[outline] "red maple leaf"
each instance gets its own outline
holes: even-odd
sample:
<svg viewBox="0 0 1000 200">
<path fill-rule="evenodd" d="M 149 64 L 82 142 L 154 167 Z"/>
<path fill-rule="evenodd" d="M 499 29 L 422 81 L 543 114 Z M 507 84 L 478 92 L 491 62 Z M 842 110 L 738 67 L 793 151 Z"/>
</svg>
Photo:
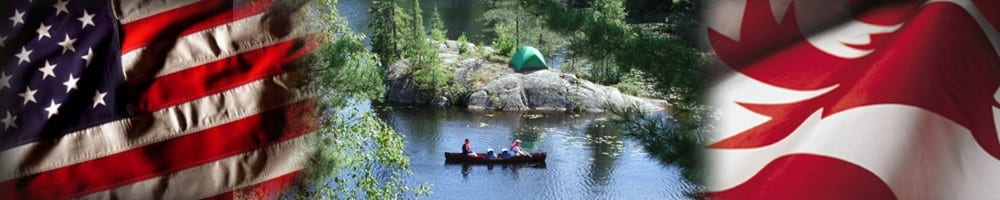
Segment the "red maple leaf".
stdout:
<svg viewBox="0 0 1000 200">
<path fill-rule="evenodd" d="M 780 23 L 775 20 L 768 0 L 748 0 L 738 42 L 712 29 L 708 29 L 708 36 L 718 56 L 733 69 L 756 80 L 779 87 L 796 90 L 815 90 L 836 86 L 830 91 L 810 99 L 783 104 L 738 103 L 751 111 L 771 117 L 768 121 L 711 145 L 710 148 L 754 148 L 776 143 L 791 134 L 811 114 L 821 109 L 823 118 L 852 108 L 881 104 L 901 104 L 921 108 L 945 117 L 970 130 L 978 144 L 994 158 L 1000 158 L 1000 148 L 991 107 L 1000 107 L 993 95 L 1000 86 L 1000 59 L 983 30 L 969 13 L 957 5 L 945 2 L 931 3 L 920 7 L 922 1 L 907 9 L 892 8 L 868 10 L 855 18 L 883 19 L 887 16 L 903 17 L 904 25 L 892 33 L 872 36 L 871 44 L 853 47 L 874 50 L 870 54 L 854 59 L 843 58 L 828 54 L 809 43 L 799 29 L 793 1 Z M 903 119 L 880 119 L 889 124 Z M 844 131 L 851 131 L 851 127 L 844 127 Z"/>
</svg>

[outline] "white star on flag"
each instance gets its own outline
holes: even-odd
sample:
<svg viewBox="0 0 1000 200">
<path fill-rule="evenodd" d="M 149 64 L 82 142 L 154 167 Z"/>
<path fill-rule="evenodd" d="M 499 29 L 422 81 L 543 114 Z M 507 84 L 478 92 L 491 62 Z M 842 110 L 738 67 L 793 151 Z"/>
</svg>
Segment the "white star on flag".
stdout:
<svg viewBox="0 0 1000 200">
<path fill-rule="evenodd" d="M 31 62 L 29 57 L 33 50 L 26 50 L 26 48 L 22 47 L 22 51 L 15 56 L 19 58 L 19 62 L 18 63 L 19 65 L 24 62 Z"/>
<path fill-rule="evenodd" d="M 23 17 L 25 13 L 19 10 L 15 10 L 15 15 L 9 18 L 9 19 L 13 21 L 13 25 L 11 26 L 17 26 L 19 23 L 22 24 L 24 23 Z"/>
<path fill-rule="evenodd" d="M 75 43 L 76 39 L 70 38 L 68 33 L 67 35 L 66 33 L 65 38 L 62 42 L 57 43 L 62 47 L 63 51 L 61 52 L 65 55 L 66 51 L 70 51 L 75 52 L 75 49 L 73 45 Z"/>
<path fill-rule="evenodd" d="M 66 91 L 68 94 L 71 90 L 76 89 L 77 89 L 77 83 L 79 80 L 79 78 L 74 77 L 72 73 L 71 75 L 70 73 L 69 78 L 66 82 L 62 83 L 67 87 Z"/>
<path fill-rule="evenodd" d="M 82 17 L 77 18 L 82 24 L 82 29 L 87 27 L 87 25 L 91 25 L 96 27 L 96 26 L 93 20 L 94 14 L 89 14 L 85 9 Z"/>
<path fill-rule="evenodd" d="M 53 100 L 52 99 L 50 106 L 45 108 L 44 110 L 47 112 L 48 112 L 47 118 L 51 118 L 54 115 L 58 114 L 58 110 L 61 105 L 61 103 L 57 103 Z"/>
<path fill-rule="evenodd" d="M 0 199 L 218 199 L 243 196 L 251 191 L 259 199 L 280 198 L 283 191 L 304 172 L 309 133 L 319 130 L 314 113 L 315 102 L 295 71 L 308 68 L 308 57 L 323 41 L 323 34 L 305 22 L 314 8 L 304 1 L 282 1 L 123 0 L 115 1 L 46 0 L 10 0 L 0 3 L 0 14 L 11 22 L 0 22 L 0 45 L 7 45 L 0 68 L 0 124 Z M 134 166 L 150 166 L 139 170 Z"/>
<path fill-rule="evenodd" d="M 47 77 L 52 76 L 50 77 L 56 78 L 54 71 L 56 64 L 50 64 L 48 60 L 47 62 L 46 60 L 45 67 L 38 69 L 43 73 L 42 75 L 42 79 L 45 80 L 46 78 Z"/>
<path fill-rule="evenodd" d="M 57 13 L 55 15 L 57 16 L 62 13 L 65 12 L 65 13 L 69 13 L 67 7 L 68 1 L 65 1 L 61 0 L 52 6 L 57 10 Z"/>
<path fill-rule="evenodd" d="M 88 48 L 88 53 L 83 56 L 80 57 L 85 60 L 86 60 L 86 63 L 85 67 L 90 65 L 92 59 L 94 54 L 91 48 Z"/>
<path fill-rule="evenodd" d="M 36 31 L 38 34 L 38 39 L 40 40 L 44 37 L 52 38 L 49 32 L 51 25 L 45 25 L 43 22 Z"/>
<path fill-rule="evenodd" d="M 0 72 L 3 75 L 0 75 L 0 90 L 11 87 L 10 86 L 10 80 L 12 79 L 12 75 L 7 75 L 6 72 Z"/>
<path fill-rule="evenodd" d="M 1 121 L 4 123 L 4 129 L 5 131 L 11 128 L 11 127 L 16 128 L 17 128 L 17 124 L 16 123 L 17 117 L 12 115 L 8 110 L 6 113 L 6 117 Z"/>
<path fill-rule="evenodd" d="M 37 103 L 36 99 L 35 98 L 35 94 L 37 91 L 38 90 L 33 90 L 29 87 L 26 87 L 26 91 L 24 93 L 20 93 L 19 96 L 21 96 L 24 100 L 23 104 L 25 105 L 29 102 L 33 102 Z"/>
<path fill-rule="evenodd" d="M 106 105 L 104 99 L 107 94 L 108 93 L 104 92 L 97 91 L 94 97 L 93 98 L 93 103 L 94 101 L 93 107 L 95 108 L 99 105 Z"/>
</svg>

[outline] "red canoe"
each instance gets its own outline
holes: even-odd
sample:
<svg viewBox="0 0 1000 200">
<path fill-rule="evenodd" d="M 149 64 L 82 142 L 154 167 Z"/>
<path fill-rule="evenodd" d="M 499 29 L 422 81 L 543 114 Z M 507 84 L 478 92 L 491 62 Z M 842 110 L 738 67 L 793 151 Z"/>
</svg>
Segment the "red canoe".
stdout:
<svg viewBox="0 0 1000 200">
<path fill-rule="evenodd" d="M 477 157 L 472 157 L 461 153 L 455 152 L 445 152 L 446 162 L 457 163 L 525 163 L 544 162 L 546 157 L 546 153 L 542 152 L 537 152 L 529 153 L 533 156 L 517 156 L 506 158 L 486 158 L 486 153 L 477 153 Z"/>
</svg>

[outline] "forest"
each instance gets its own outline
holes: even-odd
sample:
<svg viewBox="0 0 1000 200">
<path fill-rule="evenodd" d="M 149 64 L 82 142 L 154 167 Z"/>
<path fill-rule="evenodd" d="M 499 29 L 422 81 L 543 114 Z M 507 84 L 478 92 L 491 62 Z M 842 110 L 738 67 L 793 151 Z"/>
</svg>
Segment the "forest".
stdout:
<svg viewBox="0 0 1000 200">
<path fill-rule="evenodd" d="M 315 0 L 314 23 L 323 28 L 324 42 L 317 54 L 305 62 L 314 62 L 308 70 L 311 91 L 319 94 L 324 126 L 320 133 L 313 135 L 316 148 L 311 154 L 310 166 L 294 194 L 299 198 L 349 198 L 392 199 L 418 197 L 433 191 L 432 185 L 409 186 L 402 181 L 412 172 L 408 167 L 409 159 L 403 152 L 402 138 L 371 112 L 357 110 L 349 105 L 360 100 L 382 102 L 386 89 L 384 81 L 387 65 L 402 61 L 413 67 L 413 82 L 425 93 L 458 95 L 467 93 L 456 82 L 438 56 L 437 45 L 446 40 L 455 40 L 464 45 L 470 37 L 482 38 L 483 43 L 475 46 L 491 46 L 495 52 L 468 52 L 461 47 L 459 52 L 489 60 L 506 62 L 518 46 L 531 45 L 543 52 L 563 52 L 567 58 L 560 70 L 593 82 L 614 87 L 629 95 L 666 100 L 670 105 L 668 111 L 672 117 L 660 118 L 650 117 L 634 109 L 614 109 L 610 111 L 619 117 L 612 121 L 627 135 L 639 141 L 652 155 L 666 165 L 679 166 L 685 179 L 697 184 L 701 182 L 700 157 L 704 136 L 710 128 L 706 123 L 712 114 L 710 109 L 700 103 L 707 76 L 702 66 L 710 54 L 696 46 L 700 2 L 695 0 L 559 0 L 532 0 L 486 1 L 488 9 L 479 22 L 485 24 L 487 32 L 481 35 L 460 34 L 459 38 L 446 38 L 445 29 L 437 10 L 423 11 L 419 0 L 373 0 L 369 12 L 373 17 L 367 25 L 375 34 L 367 35 L 350 30 L 345 19 L 337 10 L 337 0 Z M 365 39 L 370 39 L 370 45 L 366 46 Z"/>
</svg>

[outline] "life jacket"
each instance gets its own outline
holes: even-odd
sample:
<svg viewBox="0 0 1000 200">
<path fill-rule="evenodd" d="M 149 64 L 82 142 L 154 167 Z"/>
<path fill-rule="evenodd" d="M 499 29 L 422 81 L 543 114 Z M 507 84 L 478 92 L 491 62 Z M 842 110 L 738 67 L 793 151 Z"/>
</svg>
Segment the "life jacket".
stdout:
<svg viewBox="0 0 1000 200">
<path fill-rule="evenodd" d="M 463 154 L 472 153 L 472 148 L 470 143 L 464 143 L 462 146 L 462 152 Z"/>
<path fill-rule="evenodd" d="M 522 150 L 519 144 L 517 143 L 513 143 L 510 148 L 510 152 L 511 151 L 515 153 L 521 152 Z"/>
</svg>

